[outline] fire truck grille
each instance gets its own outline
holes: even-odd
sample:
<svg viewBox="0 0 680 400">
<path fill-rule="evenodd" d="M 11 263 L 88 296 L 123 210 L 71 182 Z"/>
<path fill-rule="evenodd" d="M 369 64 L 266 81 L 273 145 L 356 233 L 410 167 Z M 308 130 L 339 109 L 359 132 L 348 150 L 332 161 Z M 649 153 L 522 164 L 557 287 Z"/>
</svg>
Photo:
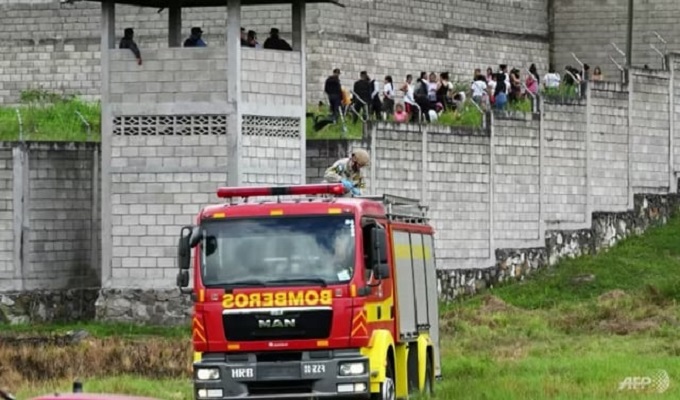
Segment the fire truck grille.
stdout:
<svg viewBox="0 0 680 400">
<path fill-rule="evenodd" d="M 231 341 L 250 341 L 296 339 L 321 339 L 329 337 L 332 323 L 332 310 L 309 310 L 308 311 L 290 312 L 286 313 L 282 316 L 273 316 L 268 313 L 234 314 L 223 314 L 223 321 L 226 340 Z"/>
</svg>

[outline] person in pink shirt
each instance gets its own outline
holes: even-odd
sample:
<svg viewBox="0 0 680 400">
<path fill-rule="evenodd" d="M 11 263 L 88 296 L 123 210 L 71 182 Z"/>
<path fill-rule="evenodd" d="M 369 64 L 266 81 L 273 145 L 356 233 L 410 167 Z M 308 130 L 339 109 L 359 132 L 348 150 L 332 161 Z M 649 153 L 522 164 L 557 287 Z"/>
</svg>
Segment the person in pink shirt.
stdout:
<svg viewBox="0 0 680 400">
<path fill-rule="evenodd" d="M 404 107 L 402 103 L 398 103 L 395 108 L 394 115 L 394 120 L 399 123 L 403 123 L 408 121 L 408 113 L 405 112 Z"/>
<path fill-rule="evenodd" d="M 539 79 L 537 71 L 535 64 L 531 64 L 530 68 L 529 69 L 530 74 L 527 78 L 525 83 L 528 91 L 535 95 L 538 91 L 539 83 Z"/>
</svg>

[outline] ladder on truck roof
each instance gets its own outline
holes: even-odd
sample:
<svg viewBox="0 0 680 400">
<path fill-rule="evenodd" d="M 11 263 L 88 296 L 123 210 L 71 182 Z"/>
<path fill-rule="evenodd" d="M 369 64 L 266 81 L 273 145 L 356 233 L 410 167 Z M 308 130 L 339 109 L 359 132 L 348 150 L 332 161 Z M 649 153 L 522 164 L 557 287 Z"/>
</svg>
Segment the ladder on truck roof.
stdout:
<svg viewBox="0 0 680 400">
<path fill-rule="evenodd" d="M 386 215 L 388 220 L 407 223 L 424 224 L 428 223 L 429 218 L 427 216 L 428 206 L 421 204 L 419 200 L 398 196 L 386 194 L 381 195 L 376 195 L 354 196 L 357 198 L 382 202 L 386 208 Z"/>
</svg>

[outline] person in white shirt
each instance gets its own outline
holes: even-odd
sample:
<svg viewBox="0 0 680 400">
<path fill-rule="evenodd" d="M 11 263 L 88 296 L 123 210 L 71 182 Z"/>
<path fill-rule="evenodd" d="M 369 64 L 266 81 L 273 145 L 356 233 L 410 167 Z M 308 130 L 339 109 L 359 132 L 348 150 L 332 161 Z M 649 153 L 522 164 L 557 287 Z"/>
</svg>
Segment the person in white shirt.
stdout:
<svg viewBox="0 0 680 400">
<path fill-rule="evenodd" d="M 383 90 L 383 97 L 384 95 L 383 104 L 383 111 L 388 114 L 392 114 L 394 110 L 395 96 L 395 91 L 392 77 L 388 75 L 385 78 Z"/>
<path fill-rule="evenodd" d="M 477 104 L 481 105 L 486 103 L 485 99 L 488 99 L 487 92 L 487 86 L 486 79 L 482 74 L 477 75 L 471 86 L 472 96 L 472 100 Z"/>
<path fill-rule="evenodd" d="M 401 85 L 400 89 L 403 94 L 403 99 L 405 108 L 405 112 L 409 115 L 409 119 L 412 117 L 414 110 L 417 110 L 416 103 L 414 95 L 414 86 L 412 82 L 413 77 L 410 73 L 406 77 L 405 82 Z"/>
<path fill-rule="evenodd" d="M 543 83 L 545 88 L 555 88 L 559 87 L 561 80 L 560 76 L 557 72 L 556 74 L 554 67 L 551 65 L 549 68 L 549 72 L 545 76 L 543 80 L 544 81 Z"/>
<path fill-rule="evenodd" d="M 499 67 L 501 73 L 505 75 L 505 80 L 506 94 L 509 94 L 511 85 L 510 74 L 509 74 L 507 65 L 503 64 L 502 63 Z"/>
<path fill-rule="evenodd" d="M 436 74 L 432 71 L 429 76 L 428 87 L 428 99 L 432 104 L 436 103 L 437 99 L 437 94 L 438 82 Z"/>
</svg>

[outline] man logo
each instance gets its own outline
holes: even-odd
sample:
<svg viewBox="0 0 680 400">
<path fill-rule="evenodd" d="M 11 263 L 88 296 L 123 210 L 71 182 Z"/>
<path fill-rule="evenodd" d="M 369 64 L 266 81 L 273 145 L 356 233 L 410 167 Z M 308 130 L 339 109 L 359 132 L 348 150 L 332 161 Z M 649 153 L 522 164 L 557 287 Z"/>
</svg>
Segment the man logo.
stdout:
<svg viewBox="0 0 680 400">
<path fill-rule="evenodd" d="M 296 325 L 296 319 L 258 319 L 258 328 L 294 328 Z"/>
</svg>

